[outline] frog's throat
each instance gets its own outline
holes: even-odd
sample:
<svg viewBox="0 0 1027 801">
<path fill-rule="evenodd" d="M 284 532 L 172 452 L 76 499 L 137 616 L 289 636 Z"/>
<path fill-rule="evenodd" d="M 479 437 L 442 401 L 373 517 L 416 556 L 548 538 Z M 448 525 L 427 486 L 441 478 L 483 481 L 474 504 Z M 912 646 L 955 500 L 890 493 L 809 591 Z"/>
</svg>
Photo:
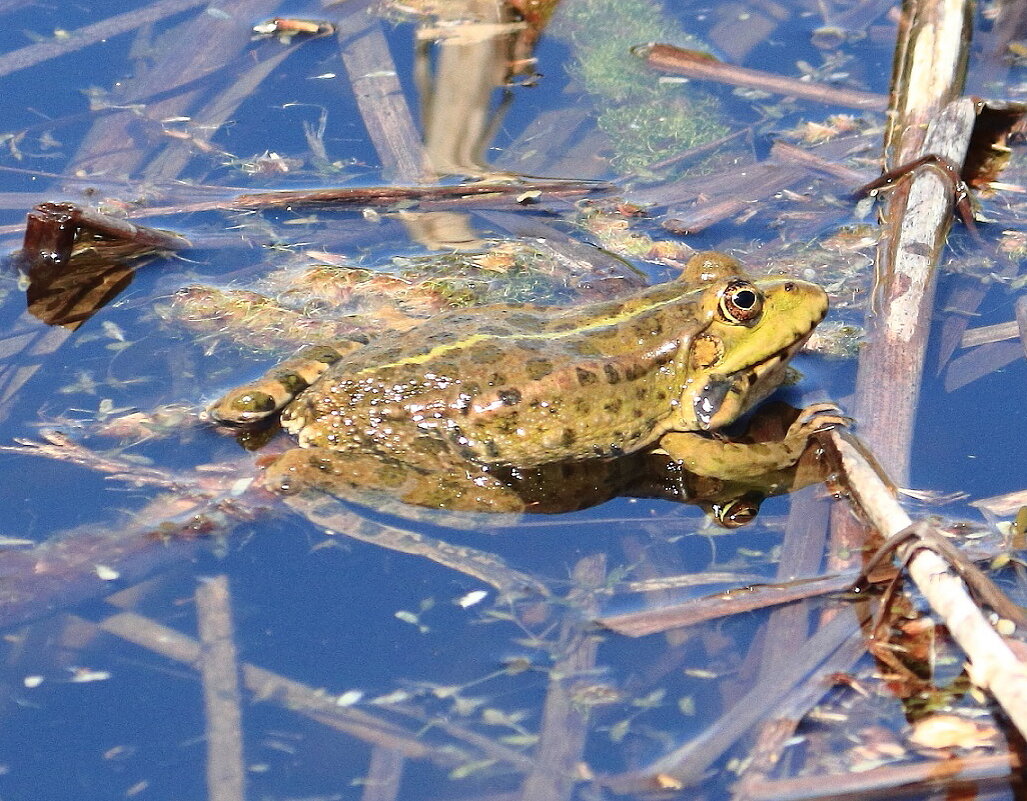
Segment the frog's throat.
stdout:
<svg viewBox="0 0 1027 801">
<path fill-rule="evenodd" d="M 703 430 L 715 430 L 729 425 L 775 391 L 780 385 L 786 366 L 792 357 L 808 339 L 807 335 L 757 363 L 748 366 L 729 374 L 711 374 L 704 386 L 693 396 L 693 409 L 696 421 Z"/>
</svg>

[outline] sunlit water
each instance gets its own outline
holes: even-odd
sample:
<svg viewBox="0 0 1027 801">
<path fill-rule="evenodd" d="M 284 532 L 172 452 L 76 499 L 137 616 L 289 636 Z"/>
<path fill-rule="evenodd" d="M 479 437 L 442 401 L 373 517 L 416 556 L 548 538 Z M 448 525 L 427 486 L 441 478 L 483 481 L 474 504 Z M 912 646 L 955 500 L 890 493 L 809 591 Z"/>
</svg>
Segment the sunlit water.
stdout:
<svg viewBox="0 0 1027 801">
<path fill-rule="evenodd" d="M 442 748 L 456 744 L 440 724 L 451 723 L 528 756 L 538 731 L 561 626 L 582 618 L 576 610 L 511 608 L 492 592 L 467 609 L 456 603 L 483 583 L 428 561 L 334 535 L 284 512 L 239 525 L 231 535 L 167 560 L 131 608 L 159 623 L 195 637 L 195 588 L 204 577 L 222 573 L 229 578 L 240 659 L 343 699 L 357 709 L 401 723 L 410 737 Z M 193 669 L 89 628 L 113 612 L 97 590 L 91 600 L 7 632 L 0 732 L 0 798 L 11 799 L 203 798 L 206 760 L 202 688 Z M 144 220 L 195 237 L 197 248 L 145 265 L 127 288 L 42 362 L 5 408 L 0 444 L 36 437 L 41 423 L 78 435 L 98 419 L 175 402 L 196 409 L 269 366 L 272 357 L 208 340 L 159 321 L 153 310 L 181 286 L 258 272 L 272 243 L 364 254 L 366 264 L 386 264 L 392 255 L 425 253 L 393 222 L 364 221 L 358 212 L 318 212 L 317 222 L 291 226 L 303 212 L 271 212 L 255 218 L 207 212 Z M 753 674 L 742 650 L 767 618 L 761 612 L 694 627 L 679 636 L 630 639 L 600 632 L 596 668 L 578 677 L 579 707 L 589 729 L 583 757 L 594 773 L 612 774 L 644 765 L 717 721 Z M 603 553 L 609 575 L 642 579 L 654 565 L 667 574 L 727 570 L 772 577 L 788 499 L 766 501 L 761 524 L 729 534 L 709 530 L 699 510 L 659 501 L 620 499 L 586 511 L 485 534 L 422 525 L 420 532 L 493 553 L 563 595 L 572 590 L 571 573 L 582 557 Z M 913 461 L 915 486 L 978 497 L 1023 489 L 1018 446 L 1027 432 L 1018 407 L 1025 375 L 1023 359 L 950 395 L 929 379 Z M 307 153 L 301 122 L 317 125 L 322 108 L 327 115 L 326 143 L 341 172 L 318 181 L 382 182 L 375 155 L 344 80 L 329 82 L 324 73 L 344 74 L 332 38 L 302 47 L 248 98 L 214 140 L 218 149 L 244 158 L 272 150 L 288 158 Z M 0 156 L 1 166 L 60 174 L 92 123 L 83 93 L 131 76 L 131 33 L 1 78 L 7 131 L 32 130 Z M 359 798 L 372 749 L 366 744 L 247 693 L 243 708 L 247 798 Z M 5 452 L 0 455 L 0 535 L 40 542 L 82 526 L 118 531 L 157 494 L 152 488 L 128 486 L 73 464 Z M 542 112 L 586 108 L 601 103 L 568 77 L 568 39 L 543 35 L 538 48 L 540 86 L 519 88 L 487 152 L 487 160 L 512 170 L 547 143 L 521 136 Z M 408 759 L 399 798 L 475 797 L 518 790 L 524 770 L 466 746 L 465 755 L 440 760 Z M 202 424 L 116 452 L 181 472 L 243 454 L 234 440 Z M 116 2 L 15 10 L 5 13 L 0 50 L 12 51 L 30 44 L 26 33 L 78 28 L 127 10 Z M 820 65 L 825 57 L 808 42 L 814 17 L 796 16 L 749 56 L 746 65 L 793 74 L 796 60 Z M 773 133 L 837 109 L 789 105 L 782 120 L 761 119 L 755 103 L 714 87 L 730 126 L 756 125 L 755 152 L 764 156 Z M 882 16 L 864 42 L 847 46 L 859 59 L 844 66 L 870 91 L 886 92 L 892 29 Z M 806 380 L 786 393 L 796 401 L 811 391 L 841 400 L 852 390 L 852 360 L 799 359 Z M 206 184 L 255 189 L 292 185 L 292 176 L 247 176 L 223 157 L 193 159 L 183 174 Z M 744 229 L 726 221 L 689 241 L 697 248 L 775 248 L 775 232 L 761 216 Z M 52 178 L 1 172 L 5 192 L 40 193 L 27 202 L 71 196 Z M 25 323 L 38 336 L 46 327 L 25 320 L 22 288 L 10 272 L 3 279 L 2 330 Z M 412 106 L 412 25 L 384 25 Z M 711 8 L 682 8 L 679 24 L 703 37 L 718 18 Z M 995 292 L 983 302 L 981 324 L 1012 319 L 1010 296 Z M 640 596 L 619 591 L 598 600 L 606 613 L 641 607 Z M 599 153 L 567 177 L 619 177 Z M 731 778 L 721 759 L 701 792 L 721 798 Z M 112 181 L 99 194 L 130 200 L 144 189 Z M 11 199 L 0 214 L 3 225 L 18 226 L 26 209 Z M 537 219 L 590 240 L 553 213 L 536 211 Z M 637 262 L 654 281 L 667 276 L 664 266 Z M 35 357 L 21 351 L 10 356 L 15 364 L 32 365 Z M 959 503 L 945 510 L 955 517 L 977 514 Z M 496 227 L 472 215 L 475 230 L 492 234 Z M 601 790 L 582 784 L 581 798 L 600 797 Z M 88 439 L 92 448 L 114 447 L 112 440 Z M 111 592 L 130 583 L 110 575 Z M 17 248 L 18 235 L 11 233 L 4 250 Z M 245 223 L 238 240 L 224 232 Z M 42 120 L 75 117 L 49 128 Z"/>
</svg>

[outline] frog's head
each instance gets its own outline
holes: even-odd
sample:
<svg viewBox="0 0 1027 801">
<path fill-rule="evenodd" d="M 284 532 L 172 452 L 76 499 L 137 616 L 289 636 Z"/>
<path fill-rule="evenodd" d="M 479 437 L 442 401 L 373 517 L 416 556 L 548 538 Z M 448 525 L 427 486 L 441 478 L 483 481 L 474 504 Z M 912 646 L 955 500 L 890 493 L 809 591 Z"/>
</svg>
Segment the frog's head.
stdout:
<svg viewBox="0 0 1027 801">
<path fill-rule="evenodd" d="M 788 362 L 806 341 L 828 310 L 828 299 L 825 291 L 813 283 L 791 278 L 771 278 L 750 280 L 737 270 L 734 275 L 725 267 L 706 292 L 703 302 L 707 326 L 690 340 L 687 355 L 687 379 L 680 401 L 680 413 L 695 429 L 712 430 L 728 425 L 774 391 L 782 382 Z"/>
</svg>

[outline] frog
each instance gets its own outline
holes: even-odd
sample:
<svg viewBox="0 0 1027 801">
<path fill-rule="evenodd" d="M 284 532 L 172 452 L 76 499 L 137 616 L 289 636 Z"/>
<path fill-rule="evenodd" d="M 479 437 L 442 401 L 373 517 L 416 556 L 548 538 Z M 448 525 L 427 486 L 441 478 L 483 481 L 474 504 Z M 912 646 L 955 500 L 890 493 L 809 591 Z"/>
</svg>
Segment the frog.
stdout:
<svg viewBox="0 0 1027 801">
<path fill-rule="evenodd" d="M 846 422 L 834 404 L 816 404 L 801 411 L 782 438 L 775 442 L 732 442 L 721 433 L 775 391 L 783 382 L 790 362 L 828 311 L 828 295 L 814 283 L 786 276 L 751 278 L 735 257 L 712 251 L 693 254 L 676 278 L 612 299 L 579 305 L 495 304 L 443 312 L 408 330 L 386 332 L 367 342 L 346 341 L 310 346 L 256 380 L 228 392 L 207 408 L 216 423 L 245 429 L 263 426 L 276 418 L 297 443 L 266 466 L 261 482 L 282 495 L 313 489 L 377 508 L 393 504 L 459 512 L 529 512 L 540 505 L 522 486 L 568 473 L 568 464 L 608 464 L 636 453 L 662 454 L 691 473 L 725 481 L 776 471 L 795 463 L 815 433 Z"/>
</svg>

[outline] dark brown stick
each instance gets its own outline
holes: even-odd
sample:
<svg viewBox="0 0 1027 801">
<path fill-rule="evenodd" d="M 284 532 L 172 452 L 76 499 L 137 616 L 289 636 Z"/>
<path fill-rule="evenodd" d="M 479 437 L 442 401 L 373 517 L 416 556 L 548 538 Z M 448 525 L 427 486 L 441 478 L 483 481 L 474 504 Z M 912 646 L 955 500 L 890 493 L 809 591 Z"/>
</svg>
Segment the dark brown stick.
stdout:
<svg viewBox="0 0 1027 801">
<path fill-rule="evenodd" d="M 715 596 L 690 600 L 668 607 L 601 617 L 595 622 L 620 634 L 636 637 L 648 635 L 723 617 L 846 590 L 857 576 L 853 573 L 846 575 L 830 576 L 781 584 L 756 585 L 747 587 L 734 593 L 722 593 Z"/>
<path fill-rule="evenodd" d="M 609 183 L 590 181 L 527 181 L 510 184 L 484 183 L 449 185 L 354 187 L 317 190 L 270 192 L 240 195 L 226 204 L 220 204 L 220 208 L 244 209 L 283 208 L 294 206 L 327 205 L 386 205 L 409 200 L 431 200 L 517 194 L 533 191 L 576 194 L 598 191 L 607 191 L 613 188 Z M 148 210 L 152 215 L 160 210 Z"/>
<path fill-rule="evenodd" d="M 644 59 L 647 65 L 654 69 L 698 79 L 712 80 L 733 85 L 750 87 L 788 96 L 793 96 L 825 103 L 861 109 L 884 110 L 888 105 L 888 97 L 855 90 L 842 89 L 772 74 L 719 62 L 707 55 L 664 44 L 653 44 L 636 48 L 635 52 Z"/>
</svg>

